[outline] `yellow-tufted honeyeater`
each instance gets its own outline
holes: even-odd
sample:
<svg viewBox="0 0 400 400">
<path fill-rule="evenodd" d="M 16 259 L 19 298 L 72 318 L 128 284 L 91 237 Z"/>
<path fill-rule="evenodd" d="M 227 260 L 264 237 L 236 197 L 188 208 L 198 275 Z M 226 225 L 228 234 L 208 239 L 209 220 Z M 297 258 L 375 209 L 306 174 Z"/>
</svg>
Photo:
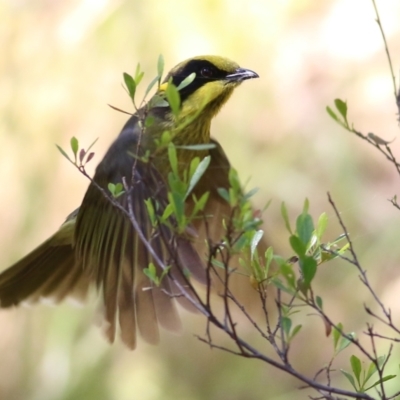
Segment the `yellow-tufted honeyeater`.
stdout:
<svg viewBox="0 0 400 400">
<path fill-rule="evenodd" d="M 148 240 L 154 252 L 165 264 L 171 266 L 169 274 L 179 281 L 183 276 L 176 271 L 188 270 L 193 277 L 204 281 L 207 246 L 206 239 L 221 240 L 224 230 L 223 221 L 231 216 L 231 205 L 219 195 L 217 188 L 229 188 L 228 176 L 230 165 L 224 152 L 218 143 L 209 137 L 211 121 L 242 81 L 259 77 L 255 72 L 243 68 L 228 59 L 216 56 L 200 56 L 182 62 L 170 71 L 155 95 L 160 96 L 170 81 L 176 86 L 194 72 L 195 79 L 180 91 L 181 100 L 180 113 L 174 114 L 169 106 L 142 107 L 130 118 L 97 167 L 80 207 L 70 214 L 57 232 L 24 258 L 0 274 L 0 307 L 11 307 L 26 300 L 33 302 L 45 297 L 60 301 L 67 296 L 84 297 L 93 282 L 102 293 L 107 336 L 110 341 L 114 340 L 118 320 L 123 341 L 130 348 L 135 348 L 137 329 L 149 343 L 157 343 L 159 339 L 158 324 L 169 330 L 179 330 L 180 322 L 173 297 L 167 293 L 174 293 L 174 282 L 167 277 L 162 280 L 161 288 L 156 288 L 142 270 L 155 261 L 125 214 L 106 198 L 99 188 L 107 189 L 109 183 L 132 182 L 132 190 L 115 199 L 123 209 L 133 211 L 141 231 Z M 154 199 L 161 208 L 167 203 L 166 181 L 171 168 L 166 148 L 158 148 L 156 143 L 165 131 L 171 132 L 180 170 L 187 169 L 193 157 L 211 156 L 209 166 L 193 190 L 197 198 L 209 191 L 209 197 L 204 210 L 205 217 L 193 220 L 190 227 L 191 235 L 179 235 L 164 225 L 154 234 L 145 203 L 146 199 Z M 200 150 L 186 145 L 211 144 L 215 145 Z M 153 122 L 143 130 L 143 113 Z M 185 207 L 189 210 L 193 208 L 192 196 L 188 196 Z M 150 153 L 147 162 L 142 158 Z"/>
</svg>

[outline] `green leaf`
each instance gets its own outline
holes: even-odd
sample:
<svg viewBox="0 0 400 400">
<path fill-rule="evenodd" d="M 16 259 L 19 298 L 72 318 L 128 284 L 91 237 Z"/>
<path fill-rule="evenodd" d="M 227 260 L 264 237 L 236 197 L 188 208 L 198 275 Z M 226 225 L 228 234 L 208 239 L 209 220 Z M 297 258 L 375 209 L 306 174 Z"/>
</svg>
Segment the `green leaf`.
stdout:
<svg viewBox="0 0 400 400">
<path fill-rule="evenodd" d="M 306 248 L 305 244 L 300 240 L 298 236 L 292 235 L 291 235 L 289 239 L 290 244 L 295 253 L 301 257 L 305 256 Z"/>
<path fill-rule="evenodd" d="M 248 192 L 244 194 L 243 198 L 246 200 L 250 199 L 254 194 L 258 192 L 259 188 L 254 188 L 252 189 Z"/>
<path fill-rule="evenodd" d="M 258 244 L 262 238 L 264 234 L 264 231 L 262 230 L 257 230 L 254 234 L 252 238 L 250 243 L 251 253 L 251 260 L 255 259 L 254 258 L 254 255 Z"/>
<path fill-rule="evenodd" d="M 214 258 L 212 260 L 213 267 L 214 266 L 221 269 L 226 270 L 226 268 L 225 264 L 218 260 Z"/>
<path fill-rule="evenodd" d="M 347 103 L 340 99 L 335 99 L 335 101 L 334 102 L 337 109 L 343 118 L 347 125 Z"/>
<path fill-rule="evenodd" d="M 145 205 L 147 209 L 147 211 L 152 227 L 158 226 L 157 225 L 157 220 L 155 211 L 153 203 L 153 200 L 150 198 L 144 200 Z"/>
<path fill-rule="evenodd" d="M 270 205 L 272 201 L 272 199 L 270 199 L 265 205 L 262 209 L 263 212 L 267 210 Z"/>
<path fill-rule="evenodd" d="M 167 100 L 171 108 L 172 113 L 176 116 L 179 114 L 180 110 L 180 103 L 181 105 L 180 97 L 179 93 L 175 85 L 174 86 L 172 82 L 169 82 L 165 93 L 166 95 Z"/>
<path fill-rule="evenodd" d="M 328 106 L 326 108 L 327 113 L 332 117 L 330 118 L 332 118 L 337 122 L 339 122 L 339 120 L 337 116 L 333 110 Z"/>
<path fill-rule="evenodd" d="M 383 383 L 396 377 L 398 375 L 387 375 L 380 379 L 379 379 L 373 384 L 367 388 L 366 387 L 365 391 L 369 390 L 374 387 L 381 383 Z"/>
<path fill-rule="evenodd" d="M 305 282 L 304 278 L 299 278 L 297 281 L 297 288 L 298 292 L 302 293 L 303 295 L 307 297 L 310 289 L 310 285 L 309 284 Z"/>
<path fill-rule="evenodd" d="M 114 183 L 109 183 L 108 185 L 108 189 L 114 198 L 118 198 L 120 196 L 124 193 L 124 191 L 122 183 L 112 184 Z"/>
<path fill-rule="evenodd" d="M 157 276 L 156 269 L 155 265 L 153 263 L 149 263 L 149 264 L 148 268 L 144 268 L 143 271 L 146 276 L 157 286 L 161 285 L 160 284 L 160 280 Z"/>
<path fill-rule="evenodd" d="M 67 153 L 58 145 L 56 144 L 57 149 L 58 149 L 63 156 L 69 161 L 72 163 L 74 163 L 69 157 Z"/>
<path fill-rule="evenodd" d="M 307 256 L 303 257 L 301 257 L 299 261 L 300 266 L 303 276 L 306 285 L 310 285 L 312 281 L 315 276 L 317 269 L 317 263 L 316 261 L 313 257 Z"/>
<path fill-rule="evenodd" d="M 350 244 L 348 243 L 345 244 L 345 245 L 340 248 L 340 249 L 336 252 L 340 255 L 344 253 L 350 248 Z"/>
<path fill-rule="evenodd" d="M 133 101 L 134 100 L 136 89 L 136 84 L 132 76 L 127 73 L 124 72 L 123 74 L 123 78 L 129 94 L 129 95 Z"/>
<path fill-rule="evenodd" d="M 379 356 L 377 360 L 379 367 L 383 367 L 382 366 L 385 362 L 387 358 L 387 356 L 385 355 L 381 355 L 383 356 Z"/>
<path fill-rule="evenodd" d="M 322 237 L 326 230 L 328 223 L 328 217 L 326 213 L 324 212 L 319 217 L 316 229 L 316 235 L 319 241 L 320 241 Z"/>
<path fill-rule="evenodd" d="M 237 193 L 232 187 L 230 188 L 229 189 L 229 200 L 231 207 L 233 207 L 237 206 L 237 202 L 238 198 Z"/>
<path fill-rule="evenodd" d="M 282 202 L 281 207 L 281 214 L 284 220 L 286 228 L 287 229 L 289 233 L 293 235 L 290 225 L 288 214 L 286 206 L 284 202 Z"/>
<path fill-rule="evenodd" d="M 162 221 L 166 221 L 170 216 L 173 212 L 173 208 L 172 204 L 168 204 L 165 208 L 163 214 L 162 213 L 161 219 Z"/>
<path fill-rule="evenodd" d="M 349 346 L 356 337 L 356 335 L 353 331 L 343 336 L 343 327 L 342 323 L 337 323 L 337 327 L 333 327 L 333 331 L 334 349 L 336 354 L 340 353 L 343 350 Z"/>
<path fill-rule="evenodd" d="M 273 247 L 271 246 L 269 246 L 266 251 L 265 254 L 266 263 L 267 265 L 271 263 L 273 259 L 274 255 L 273 251 Z"/>
<path fill-rule="evenodd" d="M 184 214 L 184 200 L 180 194 L 181 193 L 171 192 L 173 193 L 168 193 L 168 198 L 174 209 L 174 215 L 176 218 L 179 224 L 183 223 L 185 215 Z"/>
<path fill-rule="evenodd" d="M 291 289 L 295 289 L 296 287 L 296 282 L 295 275 L 293 271 L 293 267 L 290 265 L 286 263 L 280 264 L 279 258 L 278 256 L 274 256 L 274 260 L 276 260 L 280 266 L 280 270 L 281 274 L 285 277 L 287 283 L 290 287 Z"/>
<path fill-rule="evenodd" d="M 326 251 L 323 250 L 325 249 L 321 249 L 321 254 L 320 252 L 321 258 L 320 260 L 322 264 L 323 263 L 331 260 L 337 257 L 337 255 L 334 255 Z"/>
<path fill-rule="evenodd" d="M 148 93 L 151 91 L 154 86 L 159 80 L 159 76 L 156 76 L 150 83 L 147 87 L 145 93 L 144 97 L 147 97 Z M 157 106 L 152 103 L 151 102 L 151 106 L 153 107 Z"/>
<path fill-rule="evenodd" d="M 349 373 L 342 369 L 339 370 L 342 372 L 342 373 L 348 380 L 356 391 L 358 390 L 358 389 L 355 383 L 353 376 Z"/>
<path fill-rule="evenodd" d="M 189 170 L 184 172 L 185 181 L 187 181 L 187 174 L 190 180 L 191 176 L 192 177 L 195 172 L 197 168 L 200 163 L 200 158 L 198 157 L 194 157 L 191 161 L 190 163 Z"/>
<path fill-rule="evenodd" d="M 144 72 L 141 72 L 140 68 L 140 64 L 138 62 L 135 72 L 135 77 L 134 79 L 136 84 L 136 88 L 139 85 L 144 75 Z"/>
<path fill-rule="evenodd" d="M 333 335 L 332 335 L 334 343 L 335 352 L 338 346 L 339 340 L 340 340 L 342 336 L 341 332 L 343 332 L 343 324 L 338 322 L 337 327 L 333 327 Z"/>
<path fill-rule="evenodd" d="M 163 269 L 161 275 L 159 279 L 160 284 L 163 279 L 168 273 L 171 268 L 171 266 L 167 266 L 167 267 Z M 189 272 L 189 276 L 186 277 L 191 278 L 190 277 L 190 271 L 186 270 L 188 269 L 186 267 L 183 271 L 184 275 L 186 276 L 187 274 L 187 272 Z"/>
<path fill-rule="evenodd" d="M 186 192 L 187 188 L 187 184 L 183 181 L 176 175 L 172 172 L 171 171 L 168 175 L 168 183 L 170 188 L 173 193 L 179 194 L 180 197 L 182 197 L 182 201 L 184 201 L 184 196 Z"/>
<path fill-rule="evenodd" d="M 173 172 L 177 177 L 178 175 L 178 163 L 177 154 L 175 146 L 171 143 L 170 143 L 168 147 L 168 151 L 169 161 Z"/>
<path fill-rule="evenodd" d="M 323 301 L 321 297 L 320 296 L 316 296 L 316 303 L 319 309 L 322 310 L 323 308 Z"/>
<path fill-rule="evenodd" d="M 88 154 L 90 150 L 98 140 L 98 138 L 96 138 L 86 150 L 86 154 Z"/>
<path fill-rule="evenodd" d="M 282 317 L 281 320 L 281 324 L 284 334 L 285 332 L 286 337 L 289 337 L 290 332 L 292 324 L 292 322 L 290 318 L 286 317 Z"/>
<path fill-rule="evenodd" d="M 169 105 L 168 101 L 163 98 L 165 97 L 160 96 L 157 94 L 156 94 L 150 99 L 149 104 L 148 102 L 150 108 L 161 107 L 159 108 L 165 107 L 169 107 Z"/>
<path fill-rule="evenodd" d="M 229 173 L 229 182 L 233 191 L 236 193 L 242 192 L 241 191 L 241 186 L 237 171 L 233 168 L 230 168 Z"/>
<path fill-rule="evenodd" d="M 355 334 L 352 332 L 348 334 L 347 333 L 346 337 L 341 337 L 341 340 L 340 340 L 337 352 L 338 353 L 345 349 L 346 348 L 353 342 L 350 340 L 355 338 Z"/>
<path fill-rule="evenodd" d="M 346 239 L 346 234 L 343 233 L 339 235 L 331 244 L 337 244 L 344 239 Z"/>
<path fill-rule="evenodd" d="M 302 214 L 308 214 L 309 208 L 309 200 L 306 198 L 304 202 L 303 207 Z"/>
<path fill-rule="evenodd" d="M 377 367 L 375 363 L 373 362 L 372 361 L 369 365 L 367 373 L 365 378 L 365 382 L 367 382 L 372 376 L 373 375 L 377 372 Z"/>
<path fill-rule="evenodd" d="M 298 236 L 303 244 L 307 246 L 310 241 L 314 231 L 314 226 L 312 218 L 309 214 L 303 212 L 297 219 L 296 222 L 296 229 Z"/>
<path fill-rule="evenodd" d="M 196 76 L 196 73 L 193 72 L 188 76 L 178 85 L 177 90 L 179 91 L 186 87 L 193 82 Z"/>
<path fill-rule="evenodd" d="M 157 67 L 157 71 L 159 79 L 161 79 L 163 74 L 164 68 L 164 58 L 162 54 L 160 54 L 158 58 Z"/>
<path fill-rule="evenodd" d="M 111 183 L 109 183 L 108 186 L 108 188 L 111 194 L 114 195 L 115 191 L 115 184 Z"/>
<path fill-rule="evenodd" d="M 302 327 L 302 325 L 300 324 L 296 326 L 293 330 L 290 336 L 290 340 L 292 340 L 300 331 Z"/>
<path fill-rule="evenodd" d="M 183 268 L 183 273 L 185 277 L 189 279 L 190 277 L 191 279 L 191 273 L 189 269 L 187 268 Z"/>
<path fill-rule="evenodd" d="M 269 272 L 270 266 L 274 256 L 273 250 L 272 246 L 268 247 L 265 253 L 265 261 L 264 276 L 267 278 L 269 276 Z"/>
<path fill-rule="evenodd" d="M 360 378 L 362 369 L 362 365 L 360 359 L 357 357 L 353 355 L 350 358 L 350 362 L 353 373 L 357 380 L 359 388 L 361 386 L 360 383 Z"/>
<path fill-rule="evenodd" d="M 230 203 L 230 197 L 228 191 L 224 188 L 217 188 L 218 193 L 223 199 L 229 203 Z"/>
<path fill-rule="evenodd" d="M 76 137 L 72 137 L 70 141 L 70 145 L 74 156 L 75 164 L 77 161 L 77 155 L 79 148 L 79 143 L 77 138 Z"/>
<path fill-rule="evenodd" d="M 197 151 L 210 150 L 216 147 L 216 145 L 212 143 L 207 143 L 209 144 L 204 144 L 186 145 L 176 145 L 175 147 L 180 149 L 195 150 Z"/>
<path fill-rule="evenodd" d="M 199 211 L 203 211 L 204 208 L 208 200 L 210 193 L 211 192 L 205 192 L 200 198 L 198 201 L 196 198 L 195 202 L 195 206 L 192 215 L 195 216 L 196 216 Z"/>
<path fill-rule="evenodd" d="M 117 196 L 121 195 L 124 191 L 124 188 L 122 183 L 118 183 L 115 185 L 116 191 Z"/>
<path fill-rule="evenodd" d="M 271 282 L 275 287 L 284 292 L 291 294 L 293 294 L 293 290 L 291 290 L 288 288 L 286 286 L 279 278 L 273 278 L 271 281 Z"/>
<path fill-rule="evenodd" d="M 185 198 L 186 199 L 196 185 L 200 179 L 204 174 L 210 164 L 211 158 L 210 156 L 206 156 L 198 165 L 195 171 L 191 177 L 189 184 L 189 186 L 186 193 Z"/>
<path fill-rule="evenodd" d="M 160 144 L 163 145 L 171 145 L 175 147 L 176 149 L 176 147 L 172 142 L 171 144 L 172 138 L 172 136 L 170 132 L 168 131 L 164 131 L 161 136 L 161 140 Z"/>
</svg>

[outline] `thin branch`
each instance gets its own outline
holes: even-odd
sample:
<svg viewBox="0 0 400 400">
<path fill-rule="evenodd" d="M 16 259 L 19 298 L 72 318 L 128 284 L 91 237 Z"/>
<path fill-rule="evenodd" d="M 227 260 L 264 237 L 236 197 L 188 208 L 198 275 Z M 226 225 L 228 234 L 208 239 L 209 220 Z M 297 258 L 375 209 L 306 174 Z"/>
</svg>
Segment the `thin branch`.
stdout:
<svg viewBox="0 0 400 400">
<path fill-rule="evenodd" d="M 391 58 L 390 52 L 388 46 L 386 38 L 380 18 L 377 6 L 375 0 L 372 0 L 372 1 L 376 16 L 376 21 L 379 27 L 385 47 L 385 49 L 389 65 L 391 75 L 392 79 L 394 92 L 394 96 L 397 103 L 397 94 L 398 90 L 397 89 L 396 80 L 392 63 Z"/>
<path fill-rule="evenodd" d="M 239 338 L 237 339 L 241 341 L 241 346 L 246 352 L 245 357 L 259 359 L 276 368 L 290 374 L 306 384 L 310 387 L 328 394 L 336 394 L 346 396 L 351 398 L 369 400 L 374 400 L 374 398 L 365 393 L 358 393 L 328 386 L 321 384 L 305 376 L 286 364 L 282 364 L 269 357 L 262 354 L 246 342 Z M 209 345 L 213 348 L 219 349 L 239 356 L 244 356 L 244 354 L 239 353 L 223 346 L 218 345 L 209 342 L 205 339 L 197 336 L 199 340 Z M 228 334 L 231 333 L 224 331 Z"/>
<path fill-rule="evenodd" d="M 386 310 L 386 308 L 374 290 L 369 282 L 366 271 L 362 268 L 355 251 L 354 246 L 351 239 L 346 227 L 336 206 L 334 202 L 331 197 L 330 193 L 328 191 L 328 199 L 334 211 L 339 223 L 343 230 L 345 236 L 349 244 L 349 250 L 353 258 L 353 261 L 349 260 L 352 264 L 356 266 L 360 274 L 360 279 L 367 288 L 377 304 L 378 304 L 385 316 L 391 321 L 390 310 Z"/>
</svg>

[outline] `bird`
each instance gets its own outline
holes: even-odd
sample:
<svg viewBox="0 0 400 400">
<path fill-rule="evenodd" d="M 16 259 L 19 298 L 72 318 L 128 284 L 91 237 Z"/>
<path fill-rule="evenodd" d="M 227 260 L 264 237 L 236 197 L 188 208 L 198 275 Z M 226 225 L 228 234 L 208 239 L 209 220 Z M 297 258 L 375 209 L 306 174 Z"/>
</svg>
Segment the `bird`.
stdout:
<svg viewBox="0 0 400 400">
<path fill-rule="evenodd" d="M 219 193 L 220 188 L 229 189 L 230 163 L 220 144 L 210 136 L 211 122 L 236 89 L 243 81 L 260 77 L 256 73 L 224 57 L 207 55 L 190 58 L 176 65 L 167 75 L 150 101 L 133 113 L 96 168 L 80 206 L 69 215 L 58 231 L 30 253 L 0 274 L 0 308 L 9 308 L 25 302 L 33 303 L 48 297 L 58 303 L 67 297 L 84 299 L 90 287 L 95 286 L 102 295 L 105 335 L 113 343 L 118 329 L 123 343 L 132 350 L 136 348 L 138 334 L 150 344 L 158 344 L 160 337 L 159 326 L 171 331 L 180 331 L 181 323 L 175 302 L 189 309 L 195 308 L 190 300 L 179 294 L 179 285 L 185 285 L 187 270 L 189 275 L 202 283 L 206 281 L 205 265 L 207 248 L 206 240 L 220 241 L 224 231 L 223 221 L 231 215 L 232 207 Z M 187 169 L 194 157 L 210 157 L 210 164 L 194 188 L 193 193 L 198 200 L 205 192 L 210 193 L 202 214 L 208 217 L 194 219 L 186 232 L 179 234 L 165 224 L 155 233 L 144 201 L 153 199 L 160 214 L 168 205 L 168 177 L 171 167 L 168 157 L 168 146 L 159 146 L 160 139 L 166 130 L 170 133 L 177 155 L 179 173 Z M 170 106 L 151 100 L 164 98 L 169 84 L 177 87 L 190 76 L 194 77 L 180 92 L 180 113 L 173 113 Z M 153 262 L 161 272 L 157 259 L 171 267 L 158 289 L 145 273 L 145 269 Z M 108 184 L 131 183 L 131 188 L 110 200 L 107 196 Z M 193 196 L 187 196 L 185 207 L 188 213 L 194 208 Z M 136 216 L 137 228 L 133 226 L 129 217 L 129 210 Z M 145 126 L 142 122 L 150 116 L 152 123 Z M 141 239 L 141 235 L 147 239 L 147 244 Z"/>
</svg>

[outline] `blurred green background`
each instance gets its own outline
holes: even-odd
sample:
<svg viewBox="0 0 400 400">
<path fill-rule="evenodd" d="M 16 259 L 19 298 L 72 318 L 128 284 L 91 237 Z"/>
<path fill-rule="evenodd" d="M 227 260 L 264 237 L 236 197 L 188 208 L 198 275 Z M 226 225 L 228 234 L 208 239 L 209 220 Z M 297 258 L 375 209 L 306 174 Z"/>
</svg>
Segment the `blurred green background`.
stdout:
<svg viewBox="0 0 400 400">
<path fill-rule="evenodd" d="M 349 102 L 349 119 L 364 133 L 372 132 L 390 141 L 399 134 L 392 84 L 383 45 L 371 3 L 364 0 L 288 0 L 284 1 L 250 0 L 168 0 L 64 0 L 0 0 L 0 198 L 0 270 L 7 267 L 54 232 L 68 214 L 80 203 L 88 182 L 56 151 L 55 142 L 67 149 L 70 137 L 76 136 L 85 147 L 99 136 L 92 171 L 126 120 L 126 116 L 109 108 L 107 104 L 131 111 L 130 100 L 121 86 L 123 71 L 133 73 L 138 61 L 146 73 L 142 90 L 155 74 L 158 55 L 163 53 L 167 70 L 187 57 L 204 54 L 224 55 L 259 73 L 261 79 L 244 82 L 213 124 L 212 132 L 225 149 L 244 182 L 251 178 L 248 186 L 261 188 L 253 200 L 259 208 L 272 198 L 272 203 L 265 215 L 265 229 L 272 245 L 286 255 L 291 255 L 279 209 L 284 200 L 293 218 L 301 209 L 305 197 L 309 197 L 313 217 L 326 210 L 331 223 L 325 239 L 334 239 L 341 231 L 325 194 L 330 191 L 354 240 L 361 261 L 381 298 L 391 307 L 395 322 L 400 321 L 399 293 L 400 287 L 398 231 L 400 214 L 386 201 L 398 192 L 399 176 L 376 150 L 340 129 L 324 111 L 337 96 Z M 192 335 L 205 333 L 204 318 L 182 312 L 185 328 L 181 338 L 164 332 L 160 346 L 152 347 L 140 341 L 138 350 L 129 353 L 119 342 L 110 347 L 94 325 L 97 304 L 94 300 L 79 308 L 66 304 L 55 307 L 44 305 L 0 311 L 0 400 L 79 399 L 157 400 L 161 399 L 216 400 L 301 399 L 308 396 L 297 381 L 257 361 L 242 359 L 208 348 Z M 314 288 L 325 300 L 325 308 L 335 321 L 342 321 L 347 331 L 355 331 L 361 336 L 367 320 L 362 303 L 373 304 L 352 266 L 336 261 L 321 268 Z M 331 338 L 325 338 L 323 323 L 317 318 L 298 319 L 305 325 L 292 349 L 294 366 L 310 377 L 331 358 Z M 400 63 L 400 4 L 398 0 L 380 0 L 378 4 L 396 72 Z M 266 349 L 249 327 L 248 340 Z M 399 156 L 400 141 L 393 142 L 392 149 Z M 341 359 L 347 363 L 349 352 Z M 333 379 L 340 382 L 339 372 Z M 390 385 L 400 387 L 396 380 Z"/>
</svg>

